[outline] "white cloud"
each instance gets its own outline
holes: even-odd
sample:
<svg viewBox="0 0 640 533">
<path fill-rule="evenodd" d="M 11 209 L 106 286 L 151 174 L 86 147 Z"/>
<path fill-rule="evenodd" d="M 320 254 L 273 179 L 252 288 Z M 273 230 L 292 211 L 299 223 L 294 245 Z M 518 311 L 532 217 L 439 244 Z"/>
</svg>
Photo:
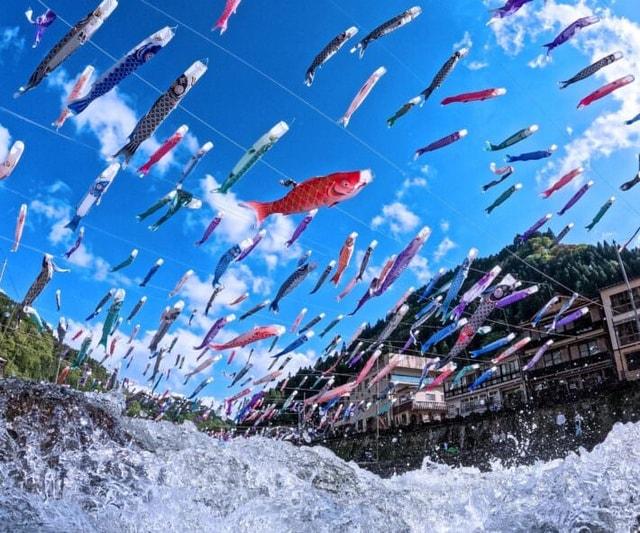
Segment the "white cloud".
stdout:
<svg viewBox="0 0 640 533">
<path fill-rule="evenodd" d="M 485 61 L 484 61 L 475 60 L 470 62 L 466 65 L 469 70 L 476 71 L 481 70 L 488 67 L 489 63 Z"/>
<path fill-rule="evenodd" d="M 552 56 L 544 54 L 539 54 L 536 58 L 528 62 L 527 64 L 531 69 L 543 68 L 552 62 Z"/>
<path fill-rule="evenodd" d="M 47 239 L 53 245 L 60 245 L 68 248 L 76 239 L 76 234 L 64 226 L 71 219 L 71 208 L 69 204 L 62 200 L 52 197 L 48 197 L 44 200 L 39 198 L 32 200 L 29 206 L 30 212 L 37 217 L 41 217 L 52 224 Z M 70 264 L 91 272 L 92 279 L 99 281 L 109 281 L 120 285 L 129 286 L 133 283 L 128 277 L 120 273 L 109 273 L 111 266 L 104 258 L 94 255 L 83 243 L 66 262 Z"/>
<path fill-rule="evenodd" d="M 387 225 L 394 235 L 409 232 L 416 228 L 420 222 L 420 218 L 408 208 L 404 203 L 397 202 L 383 206 L 381 214 L 376 216 L 372 219 L 371 224 L 374 229 Z"/>
<path fill-rule="evenodd" d="M 637 72 L 640 65 L 640 25 L 624 17 L 614 16 L 608 9 L 592 10 L 585 0 L 580 0 L 574 5 L 560 4 L 553 0 L 549 0 L 539 9 L 533 9 L 529 3 L 514 16 L 492 25 L 498 44 L 509 54 L 515 55 L 521 51 L 525 38 L 536 42 L 544 31 L 544 42 L 549 41 L 563 28 L 580 17 L 597 14 L 601 17 L 600 22 L 581 31 L 564 46 L 573 46 L 582 52 L 587 58 L 586 64 L 594 62 L 618 49 L 624 53 L 624 58 L 593 75 L 603 84 L 607 83 L 631 73 Z M 592 104 L 605 110 L 581 134 L 575 135 L 571 141 L 564 146 L 563 156 L 547 164 L 537 177 L 538 181 L 552 180 L 578 166 L 589 167 L 590 160 L 609 156 L 618 150 L 640 147 L 640 128 L 620 127 L 626 117 L 634 115 L 640 107 L 640 85 L 636 82 L 608 96 L 606 100 Z M 580 186 L 581 180 L 577 179 L 573 186 Z M 566 129 L 570 136 L 572 129 Z M 584 95 L 590 90 L 585 89 Z"/>
<path fill-rule="evenodd" d="M 11 139 L 11 136 L 9 130 L 0 124 L 0 161 L 4 161 L 8 153 L 9 148 Z"/>
<path fill-rule="evenodd" d="M 453 50 L 457 50 L 463 47 L 470 48 L 473 46 L 473 42 L 470 33 L 467 31 L 465 31 L 463 36 L 461 40 L 453 44 Z"/>
<path fill-rule="evenodd" d="M 450 251 L 457 247 L 457 244 L 449 238 L 445 237 L 438 245 L 433 255 L 435 262 L 438 262 L 445 257 L 448 253 Z"/>
<path fill-rule="evenodd" d="M 447 233 L 449 231 L 450 227 L 450 223 L 448 220 L 444 219 L 442 219 L 439 223 L 440 228 L 443 233 Z"/>
<path fill-rule="evenodd" d="M 20 51 L 24 50 L 25 42 L 24 37 L 18 37 L 21 29 L 17 26 L 13 27 L 6 27 L 0 28 L 0 53 L 13 49 Z"/>
<path fill-rule="evenodd" d="M 432 276 L 432 274 L 429 267 L 429 263 L 428 259 L 421 255 L 416 255 L 410 264 L 409 268 L 415 275 L 417 280 L 421 283 L 426 283 Z"/>
<path fill-rule="evenodd" d="M 420 177 L 416 177 L 412 178 L 405 178 L 402 183 L 401 187 L 396 191 L 396 198 L 401 199 L 405 196 L 409 189 L 414 188 L 423 188 L 427 186 L 427 179 Z"/>
</svg>

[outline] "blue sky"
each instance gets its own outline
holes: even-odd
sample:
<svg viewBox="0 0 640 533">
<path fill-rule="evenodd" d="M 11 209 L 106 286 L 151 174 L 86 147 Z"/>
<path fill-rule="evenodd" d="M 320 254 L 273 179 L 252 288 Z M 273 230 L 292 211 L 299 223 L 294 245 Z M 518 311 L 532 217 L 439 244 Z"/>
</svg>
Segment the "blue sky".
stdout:
<svg viewBox="0 0 640 533">
<path fill-rule="evenodd" d="M 640 124 L 625 127 L 621 122 L 640 112 L 640 91 L 638 82 L 578 112 L 576 102 L 597 87 L 638 69 L 640 58 L 640 18 L 633 0 L 611 2 L 535 0 L 511 18 L 487 27 L 488 10 L 500 2 L 422 2 L 423 13 L 414 22 L 371 45 L 361 61 L 345 47 L 318 72 L 312 88 L 303 85 L 304 72 L 315 55 L 332 37 L 354 24 L 361 30 L 354 42 L 380 23 L 415 4 L 398 0 L 373 4 L 365 0 L 302 2 L 242 2 L 225 35 L 209 31 L 224 6 L 223 0 L 176 2 L 157 0 L 152 3 L 180 22 L 138 0 L 124 0 L 90 43 L 85 45 L 37 88 L 16 101 L 11 97 L 48 50 L 68 30 L 61 19 L 49 28 L 39 48 L 32 49 L 33 30 L 23 16 L 27 3 L 8 0 L 0 20 L 0 157 L 16 138 L 27 146 L 19 167 L 0 187 L 0 259 L 10 260 L 2 289 L 19 300 L 38 272 L 42 251 L 61 256 L 75 237 L 62 228 L 75 205 L 159 94 L 134 76 L 64 125 L 58 136 L 49 128 L 77 74 L 89 63 L 100 73 L 113 63 L 104 52 L 119 57 L 160 27 L 178 25 L 175 38 L 137 73 L 162 91 L 196 59 L 209 58 L 209 70 L 177 109 L 118 177 L 101 204 L 85 218 L 86 242 L 68 265 L 73 273 L 57 275 L 35 305 L 47 322 L 57 323 L 53 291 L 62 289 L 63 313 L 72 322 L 71 335 L 109 287 L 126 289 L 125 312 L 145 293 L 150 300 L 138 318 L 143 330 L 128 376 L 138 380 L 149 356 L 145 348 L 164 307 L 182 297 L 187 311 L 171 333 L 180 337 L 176 350 L 187 356 L 186 370 L 196 364 L 192 346 L 216 317 L 232 311 L 239 315 L 274 292 L 295 267 L 295 258 L 310 248 L 318 273 L 284 301 L 279 316 L 263 312 L 226 329 L 223 339 L 257 324 L 290 324 L 302 306 L 309 307 L 308 319 L 324 310 L 328 319 L 351 310 L 366 286 L 360 285 L 340 304 L 334 299 L 340 289 L 327 286 L 317 295 L 306 297 L 316 278 L 351 231 L 357 231 L 360 255 L 373 238 L 379 241 L 370 274 L 426 224 L 434 231 L 418 259 L 386 295 L 335 329 L 346 339 L 363 320 L 377 321 L 409 286 L 421 286 L 438 267 L 455 267 L 473 245 L 484 255 L 495 252 L 547 212 L 557 212 L 573 192 L 565 190 L 544 201 L 538 193 L 565 171 L 581 164 L 596 185 L 567 216 L 553 218 L 550 226 L 558 232 L 568 221 L 577 223 L 566 242 L 624 239 L 638 227 L 637 190 L 621 194 L 616 187 L 636 174 Z M 302 216 L 276 217 L 267 223 L 268 237 L 245 263 L 232 267 L 223 282 L 227 287 L 207 320 L 200 316 L 190 329 L 185 323 L 192 307 L 202 309 L 210 293 L 209 278 L 221 253 L 234 243 L 255 233 L 249 213 L 237 206 L 237 201 L 276 199 L 286 192 L 277 182 L 284 174 L 297 180 L 341 170 L 372 168 L 376 180 L 357 197 L 335 209 L 322 209 L 297 246 L 287 251 L 283 245 Z M 171 189 L 191 151 L 209 139 L 216 144 L 185 185 L 205 202 L 202 210 L 180 213 L 154 234 L 134 217 Z M 493 179 L 489 162 L 503 163 L 503 154 L 483 151 L 485 140 L 498 141 L 535 122 L 541 131 L 511 150 L 515 153 L 560 146 L 550 160 L 520 164 L 510 181 L 483 194 L 480 185 Z M 280 119 L 291 125 L 283 140 L 224 197 L 207 192 L 228 173 L 246 148 Z M 423 90 L 456 46 L 469 46 L 471 51 L 426 105 L 409 113 L 388 130 L 385 120 L 403 103 Z M 133 170 L 183 123 L 190 127 L 189 137 L 142 181 Z M 570 22 L 595 11 L 603 20 L 553 52 L 550 63 L 541 58 L 542 47 Z M 367 77 L 382 64 L 388 70 L 345 129 L 335 124 Z M 556 83 L 615 50 L 625 51 L 625 58 L 587 80 L 559 92 Z M 503 86 L 509 93 L 492 101 L 442 107 L 438 103 L 445 95 Z M 470 135 L 452 146 L 412 161 L 415 149 L 463 127 Z M 238 370 L 247 356 L 244 350 L 229 368 L 221 360 L 211 373 L 216 381 L 203 394 L 222 398 L 230 393 L 221 370 Z M 50 5 L 64 20 L 75 23 L 98 3 L 51 0 Z M 9 254 L 18 206 L 29 203 L 29 213 L 20 251 Z M 226 209 L 226 220 L 204 248 L 192 246 L 218 208 Z M 523 189 L 487 218 L 483 211 L 508 185 L 523 182 Z M 326 342 L 316 339 L 295 356 L 291 369 L 312 362 Z M 592 233 L 583 228 L 612 193 L 619 200 Z M 141 249 L 135 264 L 117 276 L 107 273 L 108 267 L 123 260 L 134 247 Z M 136 285 L 158 256 L 167 261 L 146 290 Z M 261 378 L 269 362 L 265 342 L 255 351 L 253 377 Z M 197 272 L 179 296 L 170 300 L 166 295 L 189 267 Z M 123 326 L 117 353 L 107 364 L 117 367 L 131 326 Z M 238 309 L 228 309 L 224 304 L 248 289 L 252 296 Z M 194 377 L 185 389 L 174 372 L 169 384 L 174 391 L 190 391 L 200 380 Z M 345 283 L 357 268 L 355 260 L 344 278 Z M 91 326 L 99 331 L 104 314 Z M 280 340 L 279 347 L 293 340 L 290 335 Z M 36 1 L 35 12 L 45 9 Z"/>
</svg>

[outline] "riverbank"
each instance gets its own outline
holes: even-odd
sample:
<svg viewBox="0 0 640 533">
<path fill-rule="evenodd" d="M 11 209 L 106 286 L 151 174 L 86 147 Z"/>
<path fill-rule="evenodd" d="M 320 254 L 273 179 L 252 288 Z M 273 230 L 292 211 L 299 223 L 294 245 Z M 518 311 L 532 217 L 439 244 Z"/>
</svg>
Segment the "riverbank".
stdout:
<svg viewBox="0 0 640 533">
<path fill-rule="evenodd" d="M 425 425 L 368 433 L 350 433 L 321 440 L 318 444 L 327 447 L 344 460 L 356 462 L 359 466 L 385 477 L 421 468 L 425 459 L 453 466 L 474 466 L 486 471 L 498 462 L 505 466 L 528 464 L 564 457 L 580 448 L 590 450 L 605 439 L 617 422 L 636 422 L 640 420 L 640 383 L 625 383 L 597 396 L 570 401 L 560 404 L 487 412 Z"/>
</svg>

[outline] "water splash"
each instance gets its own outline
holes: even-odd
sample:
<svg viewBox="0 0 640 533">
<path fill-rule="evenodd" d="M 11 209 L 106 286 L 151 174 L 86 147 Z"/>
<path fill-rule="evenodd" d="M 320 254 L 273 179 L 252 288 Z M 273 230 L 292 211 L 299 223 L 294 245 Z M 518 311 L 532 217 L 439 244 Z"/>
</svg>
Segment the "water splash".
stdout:
<svg viewBox="0 0 640 533">
<path fill-rule="evenodd" d="M 231 532 L 418 531 L 630 531 L 640 523 L 640 424 L 617 424 L 603 443 L 590 452 L 581 451 L 564 459 L 511 468 L 496 467 L 485 474 L 474 468 L 455 469 L 425 461 L 421 469 L 386 480 L 343 461 L 323 447 L 299 448 L 290 444 L 255 437 L 220 443 L 199 432 L 189 423 L 182 426 L 119 417 L 122 398 L 111 396 L 87 397 L 51 386 L 17 387 L 9 392 L 0 385 L 0 524 L 11 531 L 214 531 Z"/>
</svg>

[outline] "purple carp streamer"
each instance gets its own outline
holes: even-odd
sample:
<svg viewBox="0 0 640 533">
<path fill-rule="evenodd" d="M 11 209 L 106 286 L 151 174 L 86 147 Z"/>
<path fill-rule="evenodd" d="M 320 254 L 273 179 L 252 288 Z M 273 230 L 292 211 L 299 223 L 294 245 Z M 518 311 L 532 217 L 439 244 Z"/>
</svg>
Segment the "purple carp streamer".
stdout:
<svg viewBox="0 0 640 533">
<path fill-rule="evenodd" d="M 594 182 L 593 180 L 590 180 L 579 189 L 570 199 L 563 207 L 559 212 L 558 210 L 558 215 L 563 215 L 580 200 L 589 189 L 593 186 Z"/>
<path fill-rule="evenodd" d="M 34 20 L 33 15 L 33 11 L 30 7 L 25 13 L 26 18 L 31 24 L 35 26 L 35 33 L 34 42 L 31 48 L 36 48 L 41 41 L 46 29 L 55 21 L 57 17 L 54 11 L 47 9 L 43 14 L 38 16 Z"/>
<path fill-rule="evenodd" d="M 526 4 L 533 0 L 508 0 L 502 7 L 491 10 L 492 17 L 488 23 L 489 24 L 499 19 L 505 18 L 510 16 L 514 14 L 522 8 Z"/>
<path fill-rule="evenodd" d="M 414 6 L 377 27 L 368 34 L 354 47 L 349 51 L 352 53 L 358 51 L 360 58 L 362 58 L 368 46 L 374 41 L 396 30 L 412 21 L 422 13 L 422 9 L 418 6 Z"/>
<path fill-rule="evenodd" d="M 455 132 L 429 144 L 423 147 L 418 149 L 414 154 L 414 160 L 418 159 L 421 156 L 426 153 L 443 148 L 465 137 L 468 133 L 468 129 L 462 129 Z"/>
<path fill-rule="evenodd" d="M 294 244 L 306 229 L 315 217 L 319 209 L 311 209 L 299 224 L 294 231 L 293 235 L 284 243 L 287 248 Z"/>
<path fill-rule="evenodd" d="M 200 246 L 206 242 L 218 226 L 222 221 L 225 215 L 224 211 L 219 211 L 215 217 L 211 221 L 205 230 L 203 235 L 200 240 L 195 243 L 196 246 Z"/>
<path fill-rule="evenodd" d="M 586 16 L 578 19 L 562 30 L 560 34 L 558 34 L 554 40 L 549 43 L 543 45 L 543 47 L 547 48 L 547 55 L 549 55 L 553 49 L 563 44 L 573 37 L 579 30 L 594 24 L 600 21 L 600 18 L 596 16 Z"/>
<path fill-rule="evenodd" d="M 548 213 L 535 222 L 535 223 L 522 234 L 517 236 L 518 242 L 520 243 L 524 243 L 528 240 L 543 226 L 554 216 L 550 213 Z"/>
</svg>

